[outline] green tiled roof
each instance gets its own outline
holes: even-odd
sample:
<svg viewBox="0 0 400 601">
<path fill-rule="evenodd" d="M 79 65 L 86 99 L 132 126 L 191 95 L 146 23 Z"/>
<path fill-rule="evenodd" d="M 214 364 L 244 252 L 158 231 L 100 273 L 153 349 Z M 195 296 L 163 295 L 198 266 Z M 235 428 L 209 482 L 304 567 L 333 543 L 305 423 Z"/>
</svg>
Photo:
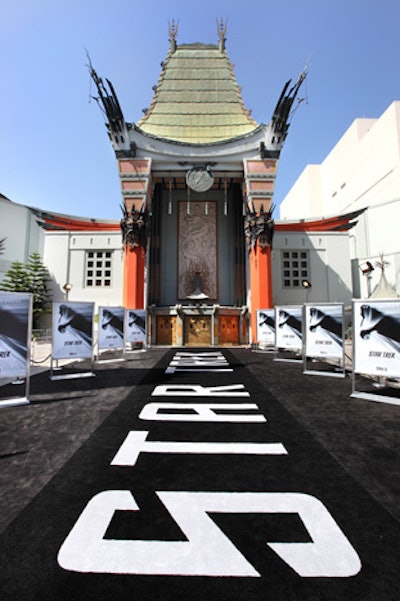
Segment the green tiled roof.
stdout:
<svg viewBox="0 0 400 601">
<path fill-rule="evenodd" d="M 152 102 L 146 114 L 137 124 L 142 131 L 160 138 L 184 143 L 207 144 L 229 140 L 250 133 L 258 127 L 258 123 L 252 118 L 246 109 L 230 62 L 225 50 L 220 50 L 218 46 L 201 44 L 179 45 L 175 51 L 171 51 L 166 58 Z"/>
</svg>

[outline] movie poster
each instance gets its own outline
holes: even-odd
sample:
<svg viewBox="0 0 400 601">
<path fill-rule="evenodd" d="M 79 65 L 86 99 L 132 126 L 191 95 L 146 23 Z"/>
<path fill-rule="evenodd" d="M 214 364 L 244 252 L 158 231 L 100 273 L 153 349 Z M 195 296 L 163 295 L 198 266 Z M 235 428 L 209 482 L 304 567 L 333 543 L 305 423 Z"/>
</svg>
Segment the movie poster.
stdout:
<svg viewBox="0 0 400 601">
<path fill-rule="evenodd" d="M 294 350 L 302 350 L 302 306 L 278 306 L 275 308 L 276 334 L 276 347 L 283 349 Z"/>
<path fill-rule="evenodd" d="M 261 309 L 257 311 L 257 343 L 266 345 L 273 346 L 275 345 L 276 326 L 275 328 L 275 309 Z"/>
<path fill-rule="evenodd" d="M 310 357 L 343 358 L 343 314 L 344 310 L 343 305 L 339 303 L 333 304 L 323 304 L 313 305 L 306 304 L 304 308 L 304 318 L 305 354 Z"/>
<path fill-rule="evenodd" d="M 93 336 L 93 323 L 94 303 L 86 302 L 53 302 L 53 359 L 84 358 L 92 358 Z"/>
<path fill-rule="evenodd" d="M 146 339 L 146 311 L 139 309 L 125 309 L 125 342 L 132 343 L 145 343 Z"/>
<path fill-rule="evenodd" d="M 28 293 L 22 293 L 0 292 L 0 378 L 7 378 L 26 377 L 28 371 L 29 353 L 31 333 L 32 295 Z"/>
<path fill-rule="evenodd" d="M 124 317 L 125 309 L 122 307 L 99 307 L 98 332 L 98 349 L 119 349 L 124 347 Z"/>
<path fill-rule="evenodd" d="M 353 346 L 354 350 L 353 365 L 354 372 L 377 376 L 400 377 L 400 300 L 390 300 L 361 300 L 353 301 Z"/>
</svg>

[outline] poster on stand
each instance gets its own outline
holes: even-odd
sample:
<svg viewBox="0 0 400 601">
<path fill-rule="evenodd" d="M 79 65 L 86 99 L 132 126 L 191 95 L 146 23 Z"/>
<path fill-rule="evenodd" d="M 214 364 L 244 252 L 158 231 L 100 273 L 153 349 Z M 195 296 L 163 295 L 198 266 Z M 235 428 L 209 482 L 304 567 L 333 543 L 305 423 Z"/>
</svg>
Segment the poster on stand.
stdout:
<svg viewBox="0 0 400 601">
<path fill-rule="evenodd" d="M 91 358 L 93 353 L 93 329 L 94 303 L 88 302 L 71 302 L 53 302 L 53 359 L 84 358 Z"/>
<path fill-rule="evenodd" d="M 275 309 L 258 309 L 257 312 L 257 343 L 270 346 L 274 346 L 275 344 L 276 329 L 275 324 Z"/>
<path fill-rule="evenodd" d="M 146 310 L 142 309 L 125 309 L 125 323 L 124 327 L 125 337 L 125 342 L 130 343 L 145 343 L 146 339 Z"/>
<path fill-rule="evenodd" d="M 125 311 L 124 307 L 116 306 L 118 307 L 99 307 L 98 332 L 98 349 L 120 349 L 124 347 L 124 317 Z"/>
<path fill-rule="evenodd" d="M 0 292 L 0 378 L 13 378 L 20 377 L 25 378 L 29 371 L 29 356 L 31 333 L 32 297 L 31 293 L 22 293 Z"/>
<path fill-rule="evenodd" d="M 304 307 L 304 322 L 305 354 L 309 357 L 316 357 L 336 358 L 341 359 L 343 356 L 343 329 L 344 307 L 342 303 L 335 303 L 329 304 L 323 303 L 321 304 L 306 304 Z"/>
<path fill-rule="evenodd" d="M 353 369 L 355 373 L 387 377 L 400 377 L 400 300 L 371 300 L 353 300 Z"/>
<path fill-rule="evenodd" d="M 289 350 L 302 350 L 302 306 L 277 306 L 275 309 L 276 313 L 275 317 L 276 325 L 276 347 Z"/>
</svg>

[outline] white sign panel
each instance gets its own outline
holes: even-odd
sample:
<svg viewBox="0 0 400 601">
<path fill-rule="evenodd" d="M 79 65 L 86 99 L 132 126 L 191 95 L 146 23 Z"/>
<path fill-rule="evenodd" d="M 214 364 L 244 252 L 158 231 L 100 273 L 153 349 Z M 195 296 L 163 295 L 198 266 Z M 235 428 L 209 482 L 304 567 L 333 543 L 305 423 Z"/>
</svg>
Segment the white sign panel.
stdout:
<svg viewBox="0 0 400 601">
<path fill-rule="evenodd" d="M 122 307 L 99 307 L 98 334 L 98 349 L 119 349 L 124 347 L 124 319 L 125 309 Z"/>
<path fill-rule="evenodd" d="M 93 334 L 93 321 L 94 303 L 82 302 L 67 302 L 53 302 L 53 359 L 80 358 L 88 358 L 92 357 Z"/>
<path fill-rule="evenodd" d="M 0 378 L 24 376 L 27 374 L 28 366 L 28 341 L 30 340 L 31 328 L 31 311 L 32 295 L 27 293 L 14 293 L 0 292 Z"/>
<path fill-rule="evenodd" d="M 302 350 L 302 306 L 282 306 L 280 307 L 276 307 L 276 346 L 279 348 L 291 350 Z"/>
<path fill-rule="evenodd" d="M 353 341 L 354 349 L 353 368 L 355 373 L 362 373 L 371 375 L 396 377 L 400 377 L 400 299 L 398 300 L 361 300 L 353 301 Z"/>
<path fill-rule="evenodd" d="M 125 341 L 131 343 L 145 343 L 146 337 L 146 310 L 142 309 L 125 309 Z"/>
<path fill-rule="evenodd" d="M 305 352 L 308 357 L 318 357 L 343 358 L 343 304 L 335 304 L 305 305 L 304 309 L 305 315 L 304 327 L 305 341 Z"/>
<path fill-rule="evenodd" d="M 275 321 L 275 309 L 261 309 L 257 311 L 257 339 L 258 343 L 263 343 L 269 345 L 275 345 L 275 336 L 276 332 Z"/>
</svg>

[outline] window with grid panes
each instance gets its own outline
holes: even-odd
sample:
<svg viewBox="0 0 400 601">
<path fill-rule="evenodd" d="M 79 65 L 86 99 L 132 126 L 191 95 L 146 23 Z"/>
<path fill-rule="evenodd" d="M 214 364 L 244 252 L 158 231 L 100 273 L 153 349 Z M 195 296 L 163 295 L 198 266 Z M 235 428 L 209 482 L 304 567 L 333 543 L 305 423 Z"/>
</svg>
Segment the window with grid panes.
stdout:
<svg viewBox="0 0 400 601">
<path fill-rule="evenodd" d="M 288 251 L 282 251 L 282 263 L 283 283 L 283 287 L 300 287 L 305 279 L 309 280 L 309 256 L 308 251 L 292 250 Z"/>
<path fill-rule="evenodd" d="M 87 287 L 111 287 L 112 260 L 112 251 L 86 251 L 85 285 Z"/>
</svg>

